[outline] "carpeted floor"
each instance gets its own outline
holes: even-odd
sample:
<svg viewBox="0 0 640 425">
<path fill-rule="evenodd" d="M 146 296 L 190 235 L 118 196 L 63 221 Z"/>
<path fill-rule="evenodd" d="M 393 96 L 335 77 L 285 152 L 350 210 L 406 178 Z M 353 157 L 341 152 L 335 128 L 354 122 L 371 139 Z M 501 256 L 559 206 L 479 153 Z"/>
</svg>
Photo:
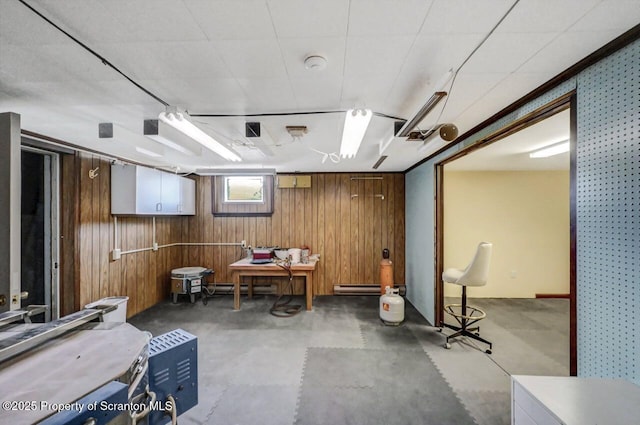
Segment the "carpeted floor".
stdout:
<svg viewBox="0 0 640 425">
<path fill-rule="evenodd" d="M 231 295 L 210 299 L 208 305 L 183 303 L 162 303 L 130 319 L 131 324 L 157 335 L 179 327 L 198 336 L 199 404 L 179 418 L 181 424 L 249 425 L 253 424 L 298 425 L 343 424 L 510 424 L 510 374 L 568 374 L 568 323 L 565 330 L 554 326 L 569 314 L 567 300 L 472 300 L 487 309 L 489 317 L 482 322 L 482 335 L 495 343 L 492 356 L 487 355 L 471 341 L 455 342 L 450 350 L 443 349 L 444 337 L 428 324 L 408 302 L 405 323 L 397 327 L 384 326 L 378 318 L 378 297 L 316 297 L 312 312 L 304 311 L 292 318 L 276 318 L 267 313 L 274 297 L 257 297 L 252 300 L 243 300 L 241 311 L 232 311 L 233 300 Z"/>
</svg>

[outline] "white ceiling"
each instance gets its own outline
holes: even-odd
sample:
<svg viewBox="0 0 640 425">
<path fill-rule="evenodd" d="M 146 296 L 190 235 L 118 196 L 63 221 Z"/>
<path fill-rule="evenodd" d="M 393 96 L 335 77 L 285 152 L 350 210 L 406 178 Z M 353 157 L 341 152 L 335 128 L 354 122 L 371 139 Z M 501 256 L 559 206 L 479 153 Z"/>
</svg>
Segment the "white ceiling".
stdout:
<svg viewBox="0 0 640 425">
<path fill-rule="evenodd" d="M 543 158 L 530 158 L 529 154 L 536 150 L 568 140 L 570 136 L 569 110 L 565 110 L 536 124 L 453 161 L 445 165 L 445 171 L 522 171 L 569 170 L 569 152 Z"/>
<path fill-rule="evenodd" d="M 515 0 L 242 0 L 25 0 L 30 5 L 120 69 L 127 76 L 170 105 L 187 110 L 192 115 L 220 114 L 231 115 L 335 111 L 364 106 L 380 114 L 410 119 L 434 91 L 436 82 L 450 69 L 459 70 L 448 97 L 421 123 L 421 128 L 453 121 L 463 133 L 640 22 L 640 2 L 636 0 L 521 0 L 461 69 L 463 63 L 513 5 Z M 192 117 L 203 130 L 234 148 L 244 159 L 239 163 L 229 163 L 206 149 L 200 156 L 187 156 L 171 150 L 142 135 L 142 120 L 156 118 L 166 107 L 96 58 L 18 1 L 0 0 L 0 110 L 21 113 L 22 128 L 113 155 L 153 165 L 189 170 L 205 167 L 274 167 L 279 171 L 371 171 L 379 156 L 378 144 L 392 137 L 393 119 L 375 115 L 356 158 L 334 163 L 308 148 L 329 153 L 339 151 L 344 113 L 224 118 Z M 413 143 L 395 138 L 384 153 L 388 157 L 378 171 L 403 171 L 423 158 Z M 244 136 L 244 121 L 259 121 L 271 138 L 248 139 Z M 328 68 L 317 73 L 305 69 L 303 61 L 310 53 L 325 56 Z M 307 125 L 309 133 L 294 142 L 284 128 L 288 125 Z M 102 122 L 114 123 L 114 139 L 98 139 L 98 124 Z M 164 155 L 154 160 L 135 151 L 136 146 Z"/>
</svg>

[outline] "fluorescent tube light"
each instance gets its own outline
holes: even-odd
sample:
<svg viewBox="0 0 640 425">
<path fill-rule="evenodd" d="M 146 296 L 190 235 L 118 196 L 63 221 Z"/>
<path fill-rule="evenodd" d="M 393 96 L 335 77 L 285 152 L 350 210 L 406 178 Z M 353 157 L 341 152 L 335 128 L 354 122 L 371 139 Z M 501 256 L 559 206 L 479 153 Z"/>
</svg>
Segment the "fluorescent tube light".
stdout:
<svg viewBox="0 0 640 425">
<path fill-rule="evenodd" d="M 435 85 L 435 92 L 415 115 L 412 119 L 408 120 L 397 133 L 395 137 L 407 137 L 409 134 L 448 93 L 444 90 L 446 85 L 454 74 L 453 70 L 451 69 L 445 73 Z"/>
<path fill-rule="evenodd" d="M 158 158 L 163 156 L 163 155 L 157 152 L 152 151 L 138 146 L 136 146 L 135 149 L 137 152 L 150 157 Z"/>
<path fill-rule="evenodd" d="M 351 109 L 346 112 L 345 121 L 342 137 L 340 152 L 341 157 L 346 158 L 351 158 L 355 157 L 362 141 L 373 114 L 371 110 L 365 109 Z"/>
<path fill-rule="evenodd" d="M 189 137 L 184 134 L 173 127 L 157 119 L 144 120 L 143 130 L 143 134 L 156 142 L 176 151 L 191 156 L 200 156 L 202 151 L 201 145 L 198 144 Z"/>
<path fill-rule="evenodd" d="M 545 147 L 541 149 L 534 151 L 529 154 L 530 158 L 542 158 L 556 155 L 564 153 L 569 151 L 570 147 L 569 140 L 565 140 L 565 141 Z"/>
<path fill-rule="evenodd" d="M 206 148 L 212 151 L 227 160 L 232 161 L 241 161 L 241 158 L 236 154 L 211 137 L 188 120 L 183 113 L 177 112 L 176 113 L 170 112 L 171 113 L 162 112 L 159 116 L 159 120 L 173 127 L 184 134 L 188 136 Z"/>
</svg>

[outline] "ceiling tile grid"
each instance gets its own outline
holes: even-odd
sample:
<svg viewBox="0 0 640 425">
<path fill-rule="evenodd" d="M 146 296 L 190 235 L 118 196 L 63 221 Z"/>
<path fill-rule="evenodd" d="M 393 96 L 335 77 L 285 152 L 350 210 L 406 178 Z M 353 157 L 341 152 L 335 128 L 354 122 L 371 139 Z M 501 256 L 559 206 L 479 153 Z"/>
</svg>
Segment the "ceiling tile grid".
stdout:
<svg viewBox="0 0 640 425">
<path fill-rule="evenodd" d="M 194 114 L 245 114 L 280 112 L 336 111 L 360 106 L 393 116 L 409 118 L 424 104 L 447 69 L 457 70 L 485 37 L 489 37 L 460 70 L 446 99 L 420 125 L 425 128 L 440 120 L 455 122 L 461 134 L 640 22 L 640 3 L 636 0 L 520 0 L 491 36 L 487 35 L 513 4 L 515 0 L 350 0 L 235 0 L 27 0 L 27 2 L 169 105 L 183 108 Z M 140 144 L 148 143 L 140 131 L 142 119 L 156 117 L 164 106 L 15 0 L 0 0 L 0 109 L 19 111 L 30 130 L 93 147 L 100 146 L 108 155 L 123 154 L 143 162 L 149 159 L 137 155 L 134 143 L 100 143 L 95 135 L 98 122 L 112 121 Z M 246 119 L 259 120 L 280 141 L 289 137 L 284 128 L 291 123 L 309 126 L 310 131 L 303 142 L 275 148 L 277 154 L 262 161 L 281 170 L 371 171 L 380 141 L 389 137 L 394 119 L 374 117 L 357 159 L 324 165 L 310 147 L 338 150 L 344 114 L 280 116 L 241 119 L 228 123 L 206 118 L 204 129 L 231 143 L 242 136 Z M 393 141 L 381 170 L 403 170 L 418 161 L 417 145 Z M 203 161 L 225 163 L 207 151 L 202 158 L 187 158 L 167 152 L 161 162 L 179 161 L 186 168 Z M 328 67 L 316 73 L 304 68 L 304 59 L 312 54 L 325 56 Z M 261 161 L 249 147 L 241 146 L 247 157 L 241 167 Z"/>
</svg>

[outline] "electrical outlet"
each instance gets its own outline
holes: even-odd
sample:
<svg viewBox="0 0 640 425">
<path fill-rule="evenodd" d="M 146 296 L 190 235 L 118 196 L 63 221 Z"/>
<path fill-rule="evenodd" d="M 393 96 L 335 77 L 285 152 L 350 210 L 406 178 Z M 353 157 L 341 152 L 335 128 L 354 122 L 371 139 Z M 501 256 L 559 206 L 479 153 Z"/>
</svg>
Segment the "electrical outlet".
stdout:
<svg viewBox="0 0 640 425">
<path fill-rule="evenodd" d="M 247 244 L 246 246 L 246 240 L 242 240 L 241 242 L 241 246 L 242 248 L 246 248 Z"/>
<path fill-rule="evenodd" d="M 121 257 L 121 249 L 114 249 L 112 252 L 112 260 L 115 261 L 120 259 Z"/>
<path fill-rule="evenodd" d="M 153 251 L 158 251 L 158 244 L 159 243 L 155 242 L 153 244 L 152 250 L 153 248 Z"/>
</svg>

